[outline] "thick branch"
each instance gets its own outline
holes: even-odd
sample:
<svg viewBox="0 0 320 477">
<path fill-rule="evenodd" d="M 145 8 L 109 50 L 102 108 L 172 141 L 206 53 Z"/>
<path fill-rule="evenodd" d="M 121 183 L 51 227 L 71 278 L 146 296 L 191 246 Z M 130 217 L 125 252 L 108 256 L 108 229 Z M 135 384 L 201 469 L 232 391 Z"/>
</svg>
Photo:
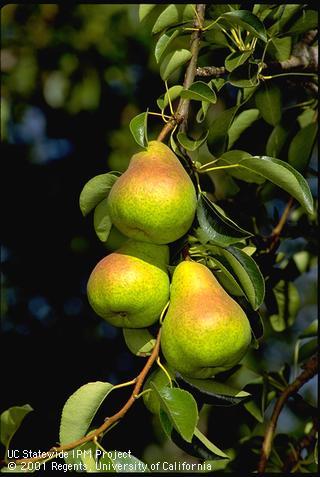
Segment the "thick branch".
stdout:
<svg viewBox="0 0 320 477">
<path fill-rule="evenodd" d="M 40 457 L 20 459 L 16 460 L 16 463 L 41 461 L 49 458 L 54 454 L 64 451 L 70 450 L 89 441 L 92 441 L 102 435 L 107 429 L 124 417 L 127 412 L 135 402 L 138 395 L 141 389 L 145 379 L 154 362 L 158 358 L 160 346 L 161 329 L 160 327 L 157 337 L 155 346 L 143 369 L 137 377 L 135 381 L 135 385 L 132 393 L 129 399 L 121 409 L 114 415 L 106 419 L 104 423 L 96 430 L 88 435 L 82 438 L 67 444 L 62 445 L 58 447 L 54 447 Z"/>
<path fill-rule="evenodd" d="M 258 474 L 264 474 L 271 450 L 273 438 L 279 416 L 285 404 L 289 398 L 299 390 L 302 386 L 316 375 L 318 368 L 318 355 L 313 355 L 306 363 L 303 367 L 304 369 L 300 375 L 290 384 L 286 387 L 277 400 L 268 426 L 267 427 L 262 447 L 260 461 L 258 467 Z"/>
<path fill-rule="evenodd" d="M 187 67 L 184 79 L 183 86 L 184 89 L 188 89 L 193 82 L 196 74 L 197 64 L 201 38 L 202 34 L 202 29 L 204 21 L 205 10 L 206 4 L 196 4 L 196 10 L 197 14 L 194 22 L 195 30 L 191 36 L 190 51 L 192 55 Z M 168 134 L 173 130 L 176 124 L 181 124 L 181 130 L 185 130 L 188 117 L 190 100 L 186 98 L 181 98 L 174 115 L 174 120 L 168 122 L 161 131 L 157 139 L 159 141 L 163 141 Z"/>
</svg>

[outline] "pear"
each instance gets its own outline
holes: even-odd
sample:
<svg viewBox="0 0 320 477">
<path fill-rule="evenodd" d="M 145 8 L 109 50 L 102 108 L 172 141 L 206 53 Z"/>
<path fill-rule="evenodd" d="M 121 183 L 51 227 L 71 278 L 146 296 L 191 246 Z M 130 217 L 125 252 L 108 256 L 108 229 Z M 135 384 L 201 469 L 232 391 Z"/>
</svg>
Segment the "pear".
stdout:
<svg viewBox="0 0 320 477">
<path fill-rule="evenodd" d="M 146 150 L 133 155 L 128 168 L 113 185 L 108 198 L 108 212 L 113 223 L 124 235 L 141 241 L 159 244 L 166 244 L 181 238 L 189 229 L 194 219 L 196 208 L 196 194 L 192 181 L 171 149 L 159 141 L 150 141 Z"/>
<path fill-rule="evenodd" d="M 184 261 L 177 266 L 173 275 L 170 294 L 171 300 L 162 328 L 161 348 L 164 356 L 170 366 L 183 375 L 191 377 L 206 379 L 232 367 L 240 361 L 246 352 L 251 341 L 251 331 L 250 324 L 243 310 L 225 291 L 207 267 L 199 263 L 191 261 Z"/>
<path fill-rule="evenodd" d="M 130 239 L 119 250 L 107 256 L 100 261 L 93 270 L 89 278 L 87 286 L 87 293 L 89 302 L 95 312 L 109 323 L 117 327 L 136 328 L 150 327 L 158 318 L 169 299 L 169 291 L 170 285 L 167 270 L 167 265 L 169 261 L 169 251 L 168 246 L 140 242 Z"/>
</svg>

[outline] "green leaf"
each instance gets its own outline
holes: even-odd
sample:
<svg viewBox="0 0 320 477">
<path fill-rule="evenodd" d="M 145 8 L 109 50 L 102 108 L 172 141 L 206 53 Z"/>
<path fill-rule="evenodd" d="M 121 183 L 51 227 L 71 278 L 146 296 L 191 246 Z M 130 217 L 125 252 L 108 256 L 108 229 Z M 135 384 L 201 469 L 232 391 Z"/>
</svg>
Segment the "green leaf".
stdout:
<svg viewBox="0 0 320 477">
<path fill-rule="evenodd" d="M 150 355 L 155 345 L 156 340 L 147 329 L 128 329 L 124 328 L 123 331 L 124 338 L 127 346 L 132 353 L 138 356 L 145 357 Z"/>
<path fill-rule="evenodd" d="M 259 68 L 258 64 L 249 62 L 239 66 L 232 70 L 232 71 L 228 76 L 228 82 L 234 86 L 242 88 L 250 88 L 259 84 L 258 75 Z"/>
<path fill-rule="evenodd" d="M 108 197 L 99 203 L 96 207 L 94 213 L 94 228 L 97 235 L 99 239 L 104 243 L 108 238 L 112 225 L 111 219 L 109 215 L 107 206 L 108 202 Z"/>
<path fill-rule="evenodd" d="M 60 444 L 66 444 L 83 437 L 86 433 L 97 411 L 107 396 L 113 388 L 113 385 L 109 383 L 97 381 L 98 382 L 91 382 L 82 386 L 73 394 L 69 397 L 64 406 L 62 413 L 60 425 Z"/>
<path fill-rule="evenodd" d="M 194 432 L 194 436 L 198 438 L 205 446 L 208 450 L 209 450 L 214 454 L 220 457 L 220 458 L 229 459 L 229 457 L 220 449 L 216 446 L 197 428 L 196 428 Z"/>
<path fill-rule="evenodd" d="M 315 10 L 303 10 L 301 15 L 299 19 L 295 22 L 294 23 L 287 32 L 287 34 L 289 34 L 294 35 L 303 33 L 313 29 L 316 29 L 318 25 L 318 12 Z"/>
<path fill-rule="evenodd" d="M 317 137 L 318 127 L 317 123 L 312 123 L 307 126 L 299 130 L 299 131 L 293 138 L 289 148 L 288 155 L 288 161 L 290 165 L 299 171 L 304 171 L 309 163 L 313 148 Z"/>
<path fill-rule="evenodd" d="M 223 153 L 227 146 L 228 134 L 229 129 L 238 108 L 238 105 L 231 108 L 223 111 L 213 122 L 210 127 L 208 138 L 208 149 L 214 156 L 218 156 Z"/>
<path fill-rule="evenodd" d="M 185 23 L 193 19 L 194 13 L 193 8 L 191 4 L 170 4 L 159 16 L 152 30 L 154 34 L 158 33 L 167 28 L 173 25 Z"/>
<path fill-rule="evenodd" d="M 301 362 L 306 360 L 310 357 L 315 353 L 317 352 L 318 346 L 318 339 L 316 338 L 310 340 L 301 346 L 299 350 L 298 358 L 298 362 Z"/>
<path fill-rule="evenodd" d="M 258 90 L 255 95 L 255 102 L 257 107 L 260 111 L 261 115 L 266 122 L 272 126 L 276 126 L 280 122 L 282 114 L 282 108 L 281 95 L 280 88 L 276 84 L 272 83 L 265 83 Z"/>
<path fill-rule="evenodd" d="M 94 177 L 87 182 L 83 188 L 79 199 L 79 203 L 82 214 L 85 216 L 100 202 L 107 197 L 113 185 L 118 177 L 112 172 L 108 172 L 110 173 L 101 174 Z"/>
<path fill-rule="evenodd" d="M 217 257 L 229 271 L 237 280 L 237 282 L 243 291 L 254 310 L 258 309 L 264 300 L 265 286 L 263 277 L 255 261 L 248 255 L 237 248 L 231 246 L 226 249 L 212 245 L 207 245 L 207 247 L 210 251 L 213 258 Z"/>
<path fill-rule="evenodd" d="M 180 50 L 173 51 L 168 54 L 164 58 L 161 62 L 160 69 L 160 73 L 161 77 L 164 81 L 168 79 L 173 72 L 184 64 L 190 59 L 192 55 L 190 51 L 186 49 L 178 49 Z"/>
<path fill-rule="evenodd" d="M 213 91 L 207 83 L 201 81 L 197 81 L 193 83 L 188 89 L 184 89 L 181 93 L 181 97 L 199 101 L 205 101 L 211 103 L 216 103 L 217 99 L 215 92 Z"/>
<path fill-rule="evenodd" d="M 265 178 L 257 174 L 253 171 L 244 170 L 240 167 L 233 167 L 235 168 L 225 169 L 225 172 L 235 178 L 245 181 L 245 182 L 261 184 L 265 182 Z M 233 150 L 225 153 L 220 157 L 217 163 L 218 166 L 224 165 L 229 166 L 239 164 L 244 159 L 252 157 L 249 153 L 239 150 Z"/>
<path fill-rule="evenodd" d="M 279 61 L 284 61 L 288 59 L 290 57 L 292 49 L 292 38 L 288 36 L 289 37 L 277 38 L 273 38 L 270 43 L 268 49 L 268 54 L 273 58 Z"/>
<path fill-rule="evenodd" d="M 273 129 L 268 139 L 266 147 L 266 154 L 269 156 L 274 157 L 278 157 L 285 143 L 289 133 L 288 134 L 288 129 L 286 128 L 281 124 L 277 124 Z"/>
<path fill-rule="evenodd" d="M 264 420 L 261 409 L 258 406 L 255 402 L 254 400 L 250 400 L 244 403 L 245 410 L 246 409 L 258 422 L 263 423 Z"/>
<path fill-rule="evenodd" d="M 281 5 L 281 8 L 279 20 L 271 26 L 268 30 L 269 35 L 271 36 L 275 36 L 282 33 L 282 32 L 286 30 L 284 27 L 297 11 L 301 9 L 302 5 L 296 4 L 288 4 L 286 5 Z"/>
<path fill-rule="evenodd" d="M 202 104 L 196 116 L 196 120 L 198 123 L 202 123 L 206 117 L 208 110 L 210 106 L 210 103 L 208 102 L 202 101 Z"/>
<path fill-rule="evenodd" d="M 253 235 L 251 233 L 243 229 L 225 215 L 221 213 L 221 209 L 217 205 L 212 203 L 202 192 L 199 197 L 197 211 L 197 217 L 200 227 L 214 244 L 225 247 L 238 242 Z"/>
<path fill-rule="evenodd" d="M 318 332 L 318 320 L 314 320 L 304 331 L 299 334 L 299 338 L 302 339 L 317 336 Z"/>
<path fill-rule="evenodd" d="M 170 440 L 171 438 L 171 434 L 173 430 L 173 425 L 168 416 L 163 410 L 163 409 L 160 408 L 159 415 L 159 419 L 162 427 L 165 433 Z"/>
<path fill-rule="evenodd" d="M 228 144 L 228 149 L 230 149 L 233 145 L 239 138 L 244 131 L 249 127 L 258 119 L 260 114 L 258 109 L 247 109 L 239 114 L 234 120 L 228 132 L 229 139 Z"/>
<path fill-rule="evenodd" d="M 237 280 L 223 262 L 217 258 L 217 256 L 211 257 L 206 260 L 206 264 L 209 268 L 214 270 L 214 273 L 219 282 L 227 291 L 229 293 L 235 296 L 243 296 L 244 293 Z"/>
<path fill-rule="evenodd" d="M 19 428 L 26 415 L 30 413 L 34 409 L 28 404 L 21 406 L 14 406 L 2 412 L 0 419 L 1 426 L 0 433 L 0 439 L 2 444 L 8 449 L 13 436 Z"/>
<path fill-rule="evenodd" d="M 281 280 L 274 288 L 273 290 L 278 308 L 277 313 L 270 316 L 270 322 L 272 326 L 275 331 L 280 332 L 284 331 L 287 327 L 292 326 L 295 321 L 298 312 L 300 307 L 300 299 L 298 291 L 294 284 L 292 282 L 288 282 Z"/>
<path fill-rule="evenodd" d="M 203 402 L 216 405 L 234 405 L 239 403 L 250 396 L 248 392 L 234 388 L 226 384 L 218 382 L 214 379 L 196 379 L 182 376 L 182 380 L 189 385 L 190 391 L 193 395 L 200 394 Z"/>
<path fill-rule="evenodd" d="M 307 108 L 303 110 L 303 112 L 297 117 L 297 121 L 299 124 L 300 128 L 304 128 L 305 127 L 311 123 L 313 123 L 315 120 L 317 113 L 313 108 Z"/>
<path fill-rule="evenodd" d="M 180 29 L 172 29 L 174 30 L 164 32 L 159 38 L 156 44 L 155 49 L 155 58 L 157 63 L 159 63 L 161 57 L 167 48 L 174 39 L 180 34 L 182 30 Z"/>
<path fill-rule="evenodd" d="M 170 87 L 166 93 L 158 98 L 157 103 L 158 107 L 162 110 L 166 108 L 169 103 L 169 97 L 171 102 L 175 100 L 176 98 L 180 96 L 180 94 L 183 89 L 184 88 L 180 85 L 175 85 L 171 87 Z"/>
<path fill-rule="evenodd" d="M 291 166 L 283 161 L 267 156 L 254 156 L 249 158 L 245 158 L 239 161 L 241 168 L 260 175 L 280 187 L 291 195 L 302 205 L 306 212 L 312 214 L 313 212 L 313 200 L 310 189 L 307 182 L 302 175 Z"/>
<path fill-rule="evenodd" d="M 232 26 L 240 26 L 251 33 L 254 36 L 260 39 L 265 42 L 267 41 L 267 37 L 265 28 L 263 24 L 256 15 L 252 14 L 250 11 L 244 10 L 233 10 L 235 11 L 223 13 L 220 17 L 225 20 Z"/>
<path fill-rule="evenodd" d="M 178 141 L 186 150 L 193 151 L 197 150 L 206 140 L 208 136 L 209 131 L 207 131 L 201 138 L 196 140 L 192 139 L 189 138 L 185 133 L 181 132 L 180 131 L 177 135 L 177 139 Z"/>
<path fill-rule="evenodd" d="M 230 72 L 232 71 L 239 66 L 246 62 L 247 59 L 251 56 L 252 52 L 251 50 L 249 51 L 245 51 L 243 52 L 239 51 L 233 52 L 228 55 L 225 60 L 225 68 Z"/>
<path fill-rule="evenodd" d="M 174 427 L 177 431 L 187 442 L 191 442 L 198 419 L 198 413 L 196 401 L 191 394 L 184 390 L 176 388 L 170 388 L 166 387 L 159 389 L 151 382 L 151 386 L 156 392 L 159 398 L 161 407 L 167 414 Z"/>
<path fill-rule="evenodd" d="M 145 17 L 156 7 L 156 4 L 140 4 L 139 7 L 139 19 L 141 23 Z"/>
<path fill-rule="evenodd" d="M 256 310 L 260 307 L 264 299 L 265 289 L 264 279 L 259 268 L 254 260 L 248 255 L 246 253 L 235 247 L 230 247 L 222 252 L 233 269 L 234 272 L 238 278 L 241 286 L 245 293 L 253 309 Z"/>
<path fill-rule="evenodd" d="M 144 112 L 134 117 L 130 122 L 129 126 L 133 137 L 137 144 L 144 148 L 146 148 L 148 144 L 147 131 L 147 112 Z"/>
</svg>

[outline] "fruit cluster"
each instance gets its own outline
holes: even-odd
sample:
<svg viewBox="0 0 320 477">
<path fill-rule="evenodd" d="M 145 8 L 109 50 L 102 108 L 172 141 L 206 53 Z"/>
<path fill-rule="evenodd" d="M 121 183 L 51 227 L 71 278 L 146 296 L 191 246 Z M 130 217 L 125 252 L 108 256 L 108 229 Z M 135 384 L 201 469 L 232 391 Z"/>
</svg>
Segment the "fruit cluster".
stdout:
<svg viewBox="0 0 320 477">
<path fill-rule="evenodd" d="M 251 331 L 249 322 L 242 308 L 227 294 L 207 267 L 194 261 L 183 261 L 175 268 L 171 285 L 168 274 L 169 256 L 168 244 L 180 238 L 188 232 L 194 220 L 197 202 L 195 188 L 190 178 L 171 149 L 159 141 L 151 141 L 146 151 L 134 154 L 128 168 L 112 187 L 108 199 L 108 211 L 113 224 L 128 238 L 120 249 L 108 255 L 97 264 L 90 276 L 87 288 L 89 302 L 96 313 L 114 326 L 126 328 L 145 328 L 157 322 L 169 299 L 170 303 L 162 327 L 161 350 L 170 368 L 186 376 L 197 378 L 208 378 L 237 364 L 243 357 L 251 341 Z"/>
</svg>

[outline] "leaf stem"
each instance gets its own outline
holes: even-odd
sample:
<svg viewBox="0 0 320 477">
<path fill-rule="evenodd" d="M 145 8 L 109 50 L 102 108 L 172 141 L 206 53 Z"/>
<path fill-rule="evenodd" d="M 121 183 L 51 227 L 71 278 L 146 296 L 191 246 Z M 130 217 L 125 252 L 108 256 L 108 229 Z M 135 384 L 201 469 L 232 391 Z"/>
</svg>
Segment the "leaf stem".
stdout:
<svg viewBox="0 0 320 477">
<path fill-rule="evenodd" d="M 206 173 L 212 171 L 226 169 L 239 167 L 242 165 L 238 164 L 232 164 L 234 165 L 218 166 L 207 169 L 202 170 L 198 170 L 199 173 Z"/>
<path fill-rule="evenodd" d="M 158 365 L 165 374 L 167 377 L 171 388 L 173 387 L 172 385 L 172 381 L 171 377 L 166 369 L 162 364 L 159 357 L 158 357 L 156 361 Z"/>
</svg>

